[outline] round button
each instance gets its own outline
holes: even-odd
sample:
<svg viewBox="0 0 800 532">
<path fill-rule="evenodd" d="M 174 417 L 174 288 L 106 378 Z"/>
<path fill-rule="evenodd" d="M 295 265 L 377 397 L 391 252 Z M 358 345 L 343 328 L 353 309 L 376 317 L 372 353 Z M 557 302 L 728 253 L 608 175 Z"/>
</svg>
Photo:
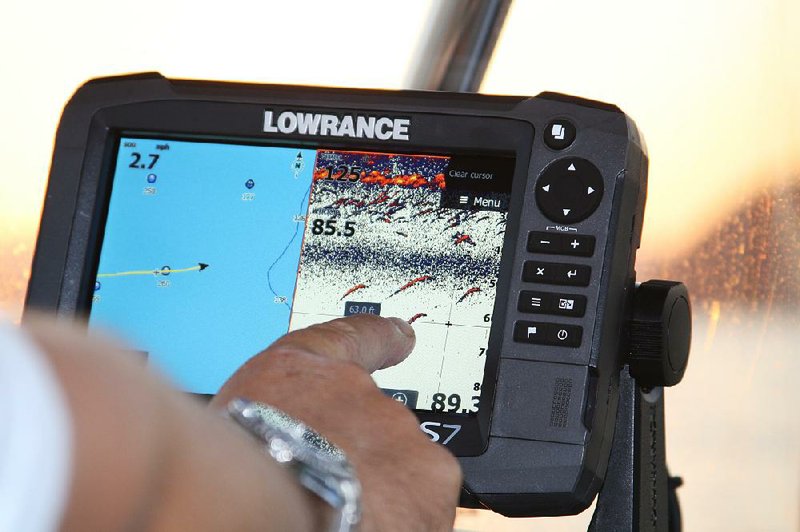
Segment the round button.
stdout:
<svg viewBox="0 0 800 532">
<path fill-rule="evenodd" d="M 576 136 L 576 128 L 570 121 L 562 119 L 557 119 L 548 123 L 544 131 L 544 140 L 547 146 L 555 150 L 561 150 L 566 148 L 572 144 Z"/>
<path fill-rule="evenodd" d="M 604 185 L 601 173 L 592 163 L 585 159 L 574 157 L 569 157 L 557 160 L 550 164 L 541 174 L 536 185 L 536 200 L 539 207 L 547 218 L 555 222 L 567 224 L 575 223 L 585 219 L 593 213 L 599 205 L 604 191 Z"/>
</svg>

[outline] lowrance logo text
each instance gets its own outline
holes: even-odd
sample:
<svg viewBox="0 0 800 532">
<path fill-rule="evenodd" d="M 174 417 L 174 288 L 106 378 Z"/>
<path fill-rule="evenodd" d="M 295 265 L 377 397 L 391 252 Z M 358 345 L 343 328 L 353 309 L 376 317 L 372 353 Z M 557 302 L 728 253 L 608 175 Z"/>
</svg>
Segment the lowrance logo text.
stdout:
<svg viewBox="0 0 800 532">
<path fill-rule="evenodd" d="M 273 111 L 267 109 L 264 114 L 264 124 L 263 131 L 267 133 L 276 133 L 360 138 L 386 140 L 409 140 L 409 133 L 410 119 L 367 116 L 357 116 L 345 115 L 340 117 L 335 115 L 286 111 L 282 112 L 275 118 Z"/>
</svg>

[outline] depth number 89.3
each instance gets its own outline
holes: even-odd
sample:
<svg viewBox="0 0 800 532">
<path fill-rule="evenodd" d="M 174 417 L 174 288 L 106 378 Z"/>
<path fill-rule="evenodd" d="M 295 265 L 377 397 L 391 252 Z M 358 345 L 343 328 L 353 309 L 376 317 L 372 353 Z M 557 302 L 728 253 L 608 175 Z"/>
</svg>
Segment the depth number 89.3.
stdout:
<svg viewBox="0 0 800 532">
<path fill-rule="evenodd" d="M 341 231 L 337 229 L 337 219 L 331 219 L 327 220 L 319 219 L 314 219 L 312 222 L 312 234 L 317 235 L 323 235 L 330 236 L 334 235 L 341 236 L 350 237 L 355 234 L 355 222 L 351 221 L 345 222 L 342 230 Z"/>
<path fill-rule="evenodd" d="M 432 398 L 431 410 L 435 412 L 457 412 L 468 413 L 468 408 L 462 408 L 461 398 L 460 395 L 456 394 L 447 395 L 443 393 L 435 393 Z M 480 400 L 479 394 L 471 397 L 473 403 L 472 408 L 477 410 Z M 480 383 L 476 383 L 473 390 L 480 391 Z"/>
</svg>

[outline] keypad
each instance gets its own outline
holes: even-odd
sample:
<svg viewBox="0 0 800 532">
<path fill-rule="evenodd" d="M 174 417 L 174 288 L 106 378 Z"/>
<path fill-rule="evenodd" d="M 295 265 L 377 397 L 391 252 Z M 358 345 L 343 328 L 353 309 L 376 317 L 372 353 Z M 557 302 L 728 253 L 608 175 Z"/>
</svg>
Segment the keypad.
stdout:
<svg viewBox="0 0 800 532">
<path fill-rule="evenodd" d="M 518 310 L 525 313 L 548 314 L 576 317 L 581 317 L 585 314 L 587 299 L 584 295 L 543 292 L 523 290 L 519 295 Z"/>
<path fill-rule="evenodd" d="M 568 157 L 554 161 L 541 174 L 536 185 L 536 198 L 537 204 L 545 216 L 554 222 L 568 224 L 576 223 L 585 219 L 595 212 L 602 200 L 604 185 L 603 177 L 597 167 L 586 159 L 574 157 Z"/>
<path fill-rule="evenodd" d="M 588 286 L 590 281 L 591 269 L 589 266 L 583 265 L 537 261 L 525 261 L 523 269 L 523 281 L 558 285 L 575 286 Z"/>
<path fill-rule="evenodd" d="M 535 253 L 567 255 L 589 257 L 594 253 L 595 243 L 595 237 L 590 235 L 565 234 L 549 232 L 531 232 L 528 234 L 527 251 Z"/>
<path fill-rule="evenodd" d="M 551 323 L 528 321 L 516 321 L 514 331 L 514 341 L 524 343 L 572 347 L 577 347 L 581 346 L 583 328 L 581 326 Z"/>
</svg>

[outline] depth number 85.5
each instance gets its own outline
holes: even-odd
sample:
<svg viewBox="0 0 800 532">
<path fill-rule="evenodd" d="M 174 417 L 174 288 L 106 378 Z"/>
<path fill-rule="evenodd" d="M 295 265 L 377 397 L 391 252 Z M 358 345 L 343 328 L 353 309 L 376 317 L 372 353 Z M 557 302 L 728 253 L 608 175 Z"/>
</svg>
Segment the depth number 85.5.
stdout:
<svg viewBox="0 0 800 532">
<path fill-rule="evenodd" d="M 324 235 L 331 236 L 333 235 L 349 237 L 354 236 L 356 223 L 352 221 L 345 222 L 344 225 L 343 230 L 337 230 L 337 219 L 331 219 L 327 220 L 319 219 L 314 219 L 312 222 L 312 234 L 317 235 Z"/>
</svg>

